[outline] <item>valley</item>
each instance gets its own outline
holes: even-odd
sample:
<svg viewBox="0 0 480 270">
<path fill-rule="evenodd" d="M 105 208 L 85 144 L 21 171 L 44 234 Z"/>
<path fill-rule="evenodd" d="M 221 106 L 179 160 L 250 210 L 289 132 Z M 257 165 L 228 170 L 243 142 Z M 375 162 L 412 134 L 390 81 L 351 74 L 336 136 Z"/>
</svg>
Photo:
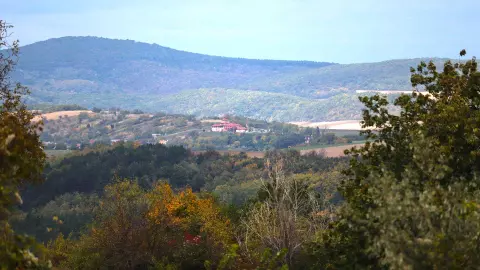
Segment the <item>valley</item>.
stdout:
<svg viewBox="0 0 480 270">
<path fill-rule="evenodd" d="M 251 152 L 294 147 L 322 148 L 362 140 L 355 129 L 346 130 L 320 125 L 310 127 L 292 124 L 251 119 L 234 116 L 230 116 L 216 119 L 208 118 L 203 119 L 190 115 L 173 115 L 162 113 L 151 114 L 138 111 L 130 111 L 113 108 L 107 110 L 95 109 L 96 112 L 83 110 L 61 111 L 47 113 L 36 116 L 34 121 L 43 120 L 44 127 L 40 137 L 46 150 L 77 150 L 98 145 L 111 145 L 123 142 L 142 144 L 154 144 L 181 145 L 194 151 L 212 149 L 224 151 L 238 151 Z M 236 128 L 234 130 L 217 128 L 225 126 Z"/>
</svg>

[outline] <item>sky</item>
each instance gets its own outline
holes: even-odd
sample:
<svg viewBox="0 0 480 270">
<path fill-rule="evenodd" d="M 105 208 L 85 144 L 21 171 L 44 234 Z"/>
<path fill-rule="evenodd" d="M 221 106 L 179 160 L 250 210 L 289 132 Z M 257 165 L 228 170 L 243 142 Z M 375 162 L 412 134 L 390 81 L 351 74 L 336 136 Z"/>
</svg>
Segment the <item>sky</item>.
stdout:
<svg viewBox="0 0 480 270">
<path fill-rule="evenodd" d="M 424 57 L 449 57 L 458 58 L 458 52 L 465 48 L 470 56 L 480 55 L 480 36 L 477 31 L 480 24 L 480 1 L 476 0 L 276 0 L 66 0 L 0 0 L 0 18 L 15 26 L 12 34 L 24 45 L 52 38 L 67 36 L 95 36 L 119 39 L 126 39 L 157 44 L 181 50 L 213 55 L 262 59 L 302 60 L 348 63 L 373 62 L 392 59 Z"/>
</svg>

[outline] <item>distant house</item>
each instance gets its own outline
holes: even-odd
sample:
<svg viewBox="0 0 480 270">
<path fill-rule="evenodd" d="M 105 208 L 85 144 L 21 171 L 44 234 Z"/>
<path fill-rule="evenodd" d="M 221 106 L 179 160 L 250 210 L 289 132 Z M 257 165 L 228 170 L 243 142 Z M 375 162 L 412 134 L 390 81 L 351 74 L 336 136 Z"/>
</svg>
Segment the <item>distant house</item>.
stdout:
<svg viewBox="0 0 480 270">
<path fill-rule="evenodd" d="M 226 122 L 221 122 L 223 123 L 213 124 L 211 128 L 212 132 L 226 132 L 243 133 L 247 132 L 247 128 L 242 126 L 242 125 L 236 123 Z"/>
</svg>

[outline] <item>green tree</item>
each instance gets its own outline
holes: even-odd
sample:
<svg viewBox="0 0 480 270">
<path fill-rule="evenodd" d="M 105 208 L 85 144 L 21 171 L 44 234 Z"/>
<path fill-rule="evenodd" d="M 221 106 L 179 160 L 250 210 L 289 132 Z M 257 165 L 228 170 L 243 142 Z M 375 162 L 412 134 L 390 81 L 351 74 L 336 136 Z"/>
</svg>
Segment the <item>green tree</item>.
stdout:
<svg viewBox="0 0 480 270">
<path fill-rule="evenodd" d="M 319 237 L 319 245 L 310 250 L 318 260 L 318 267 L 337 269 L 341 268 L 376 269 L 383 267 L 397 269 L 469 269 L 478 267 L 480 250 L 478 245 L 479 187 L 478 176 L 480 170 L 480 80 L 476 58 L 458 63 L 445 62 L 443 72 L 439 72 L 433 62 L 427 63 L 421 62 L 416 69 L 411 68 L 411 81 L 415 91 L 410 95 L 402 95 L 393 103 L 401 109 L 399 114 L 390 113 L 387 108 L 388 100 L 378 95 L 360 98 L 366 108 L 363 113 L 363 127 L 368 129 L 363 132 L 370 141 L 360 148 L 348 151 L 353 157 L 347 173 L 349 179 L 340 188 L 346 202 L 339 212 L 338 221 L 332 225 L 332 229 Z M 429 94 L 420 94 L 418 90 L 425 90 Z"/>
<path fill-rule="evenodd" d="M 8 220 L 15 206 L 23 202 L 19 194 L 19 189 L 22 185 L 30 183 L 37 183 L 42 180 L 41 173 L 44 165 L 45 157 L 37 131 L 41 130 L 41 122 L 32 122 L 34 115 L 28 110 L 22 101 L 22 97 L 29 93 L 28 89 L 18 84 L 13 84 L 9 76 L 16 65 L 19 47 L 17 40 L 12 43 L 8 41 L 8 30 L 12 27 L 0 19 L 0 97 L 1 101 L 0 110 L 0 259 L 2 266 L 9 269 L 16 268 L 26 268 L 39 266 L 38 258 L 30 252 L 34 246 L 34 240 L 15 234 L 9 225 Z"/>
</svg>

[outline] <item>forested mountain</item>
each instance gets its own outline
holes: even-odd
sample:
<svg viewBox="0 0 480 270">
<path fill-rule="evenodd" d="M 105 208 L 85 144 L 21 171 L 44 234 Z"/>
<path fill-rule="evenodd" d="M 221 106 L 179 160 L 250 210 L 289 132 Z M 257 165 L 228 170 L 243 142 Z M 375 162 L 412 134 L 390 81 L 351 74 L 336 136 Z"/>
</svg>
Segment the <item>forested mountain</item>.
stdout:
<svg viewBox="0 0 480 270">
<path fill-rule="evenodd" d="M 327 99 L 312 99 L 285 94 L 277 93 L 267 93 L 259 91 L 214 88 L 216 89 L 202 89 L 190 90 L 162 98 L 145 101 L 144 106 L 150 109 L 160 108 L 173 113 L 186 113 L 201 116 L 217 115 L 225 113 L 237 115 L 241 115 L 252 118 L 270 121 L 334 121 L 348 119 L 359 119 L 361 115 L 362 104 L 358 100 L 358 94 L 348 94 L 344 93 L 333 96 Z"/>
<path fill-rule="evenodd" d="M 148 93 L 163 94 L 175 93 L 187 89 L 217 87 L 235 87 L 250 81 L 278 74 L 285 74 L 330 65 L 330 63 L 321 63 L 301 61 L 288 61 L 254 60 L 203 55 L 180 51 L 156 45 L 125 40 L 114 40 L 91 37 L 63 37 L 65 38 L 52 39 L 23 47 L 17 75 L 27 83 L 48 89 L 87 91 L 121 90 L 123 92 L 142 94 Z"/>
<path fill-rule="evenodd" d="M 342 65 L 322 62 L 296 61 L 257 60 L 211 56 L 180 51 L 156 45 L 124 40 L 116 40 L 92 37 L 64 37 L 36 43 L 22 47 L 20 61 L 13 78 L 32 88 L 33 95 L 29 97 L 28 103 L 77 104 L 88 107 L 108 107 L 115 106 L 130 109 L 139 109 L 151 111 L 180 112 L 189 111 L 206 115 L 229 113 L 245 116 L 286 121 L 299 120 L 310 120 L 314 121 L 359 118 L 359 104 L 351 100 L 356 100 L 355 90 L 407 90 L 411 88 L 409 80 L 409 68 L 419 63 L 423 59 L 396 60 L 374 63 Z M 198 101 L 205 91 L 209 93 L 221 92 L 221 96 L 215 97 L 213 105 L 203 100 Z M 263 108 L 254 114 L 248 110 L 253 106 Z M 280 107 L 281 112 L 272 117 L 272 111 L 277 111 Z M 184 102 L 190 97 L 198 100 L 193 102 Z M 246 90 L 252 91 L 245 95 L 241 93 Z M 318 110 L 310 109 L 318 106 L 322 108 Z M 342 106 L 342 110 L 338 111 L 336 106 Z M 288 108 L 288 114 L 281 108 Z M 297 108 L 291 112 L 291 106 Z M 182 107 L 175 106 L 182 102 Z M 263 98 L 260 103 L 257 97 Z"/>
</svg>

